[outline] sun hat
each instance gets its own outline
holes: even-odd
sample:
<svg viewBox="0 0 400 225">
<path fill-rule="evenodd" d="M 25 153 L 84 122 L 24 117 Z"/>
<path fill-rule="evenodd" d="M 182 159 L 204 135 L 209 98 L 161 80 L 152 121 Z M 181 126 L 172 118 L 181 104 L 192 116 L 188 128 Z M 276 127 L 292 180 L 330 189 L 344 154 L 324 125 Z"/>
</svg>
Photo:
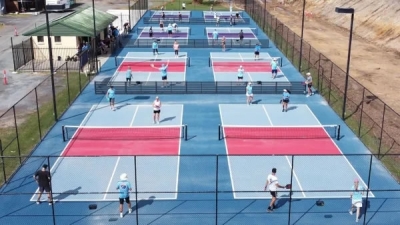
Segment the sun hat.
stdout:
<svg viewBox="0 0 400 225">
<path fill-rule="evenodd" d="M 128 179 L 128 175 L 125 173 L 124 173 L 120 175 L 120 180 L 127 180 Z"/>
<path fill-rule="evenodd" d="M 355 177 L 354 182 L 358 182 L 360 181 L 356 178 Z"/>
<path fill-rule="evenodd" d="M 312 74 L 309 72 L 305 74 L 308 76 L 310 76 Z"/>
<path fill-rule="evenodd" d="M 284 92 L 287 92 L 287 89 L 283 89 Z"/>
</svg>

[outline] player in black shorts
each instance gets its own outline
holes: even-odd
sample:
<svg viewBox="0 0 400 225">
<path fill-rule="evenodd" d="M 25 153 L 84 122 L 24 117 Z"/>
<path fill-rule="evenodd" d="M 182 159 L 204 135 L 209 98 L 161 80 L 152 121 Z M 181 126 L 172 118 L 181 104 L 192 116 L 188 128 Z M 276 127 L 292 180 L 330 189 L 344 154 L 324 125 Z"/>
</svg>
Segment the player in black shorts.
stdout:
<svg viewBox="0 0 400 225">
<path fill-rule="evenodd" d="M 182 15 L 179 11 L 178 20 L 181 21 L 182 21 Z"/>
<path fill-rule="evenodd" d="M 42 167 L 42 169 L 37 171 L 34 175 L 34 179 L 35 179 L 38 185 L 39 189 L 39 193 L 38 198 L 36 202 L 36 204 L 40 204 L 40 200 L 42 195 L 44 191 L 48 194 L 48 199 L 49 205 L 51 205 L 53 201 L 52 202 L 51 190 L 50 173 L 47 169 L 48 167 L 45 163 Z"/>
<path fill-rule="evenodd" d="M 166 13 L 162 12 L 162 17 L 163 21 L 165 18 L 165 14 Z"/>
<path fill-rule="evenodd" d="M 153 31 L 152 27 L 150 27 L 149 32 L 149 36 L 150 38 L 153 37 Z"/>
<path fill-rule="evenodd" d="M 244 34 L 242 29 L 239 34 L 240 43 L 242 43 L 244 38 Z"/>
</svg>

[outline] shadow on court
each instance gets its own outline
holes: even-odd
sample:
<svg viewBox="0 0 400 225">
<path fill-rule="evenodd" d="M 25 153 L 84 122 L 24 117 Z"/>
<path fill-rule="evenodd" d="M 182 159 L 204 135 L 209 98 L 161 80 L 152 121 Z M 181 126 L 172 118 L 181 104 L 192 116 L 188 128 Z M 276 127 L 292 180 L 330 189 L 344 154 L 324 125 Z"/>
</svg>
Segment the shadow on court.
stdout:
<svg viewBox="0 0 400 225">
<path fill-rule="evenodd" d="M 289 203 L 290 198 L 288 194 L 287 194 L 280 196 L 280 199 L 279 197 L 275 205 L 276 207 L 276 209 L 280 209 L 279 208 L 284 206 L 288 201 Z M 297 201 L 301 201 L 301 199 L 293 199 L 290 201 L 294 202 Z"/>
<path fill-rule="evenodd" d="M 172 116 L 174 117 L 168 117 L 161 120 L 160 123 L 174 120 L 176 117 L 177 116 Z"/>
<path fill-rule="evenodd" d="M 71 190 L 66 190 L 68 191 L 63 192 L 56 196 L 54 196 L 54 200 L 60 201 L 68 197 L 73 195 L 77 195 L 79 194 L 79 190 L 82 188 L 80 186 L 76 188 Z"/>
<path fill-rule="evenodd" d="M 262 100 L 263 99 L 259 99 L 257 100 L 252 102 L 252 104 L 259 104 Z"/>
<path fill-rule="evenodd" d="M 155 196 L 151 196 L 147 199 L 141 200 L 138 201 L 137 205 L 133 206 L 132 209 L 134 212 L 137 209 L 139 209 L 148 205 L 152 205 L 152 204 L 154 201 L 156 197 Z"/>
<path fill-rule="evenodd" d="M 287 108 L 287 111 L 291 111 L 297 109 L 297 106 L 291 106 Z"/>
</svg>

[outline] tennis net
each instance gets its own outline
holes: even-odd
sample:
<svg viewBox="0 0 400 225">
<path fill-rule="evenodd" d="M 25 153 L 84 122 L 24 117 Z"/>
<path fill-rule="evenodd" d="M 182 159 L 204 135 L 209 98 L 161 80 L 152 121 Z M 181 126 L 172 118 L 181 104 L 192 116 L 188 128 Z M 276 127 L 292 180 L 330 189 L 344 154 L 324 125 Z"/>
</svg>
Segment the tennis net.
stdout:
<svg viewBox="0 0 400 225">
<path fill-rule="evenodd" d="M 205 36 L 206 35 L 215 31 L 219 32 L 218 33 L 221 38 L 224 33 L 230 33 L 239 34 L 241 30 L 244 33 L 251 33 L 257 35 L 258 35 L 258 28 L 217 28 L 211 27 L 213 28 L 207 27 L 206 27 L 204 31 Z"/>
<path fill-rule="evenodd" d="M 129 127 L 116 127 L 94 126 L 71 126 L 67 125 L 62 127 L 63 140 L 65 141 L 73 139 L 74 140 L 146 140 L 169 139 L 177 139 L 182 138 L 187 140 L 187 125 L 165 126 L 161 126 L 157 125 L 153 126 Z"/>
<path fill-rule="evenodd" d="M 256 60 L 255 58 L 244 58 L 238 57 L 234 58 L 226 57 L 210 57 L 209 60 L 209 66 L 228 66 L 228 67 L 232 66 L 239 67 L 240 65 L 245 66 L 270 66 L 270 63 L 275 59 L 277 59 L 278 66 L 282 67 L 282 58 L 278 57 L 275 57 L 271 58 L 272 57 L 263 58 L 261 57 Z"/>
<path fill-rule="evenodd" d="M 152 58 L 138 57 L 129 57 L 125 56 L 125 57 L 116 56 L 115 59 L 115 65 L 116 67 L 123 66 L 151 66 L 149 65 L 153 64 L 156 66 L 161 66 L 161 64 L 165 64 L 169 63 L 172 66 L 190 66 L 190 57 L 185 56 L 177 57 L 178 58 L 172 57 L 161 57 L 163 58 L 156 57 Z"/>
<path fill-rule="evenodd" d="M 340 125 L 331 125 L 309 126 L 223 126 L 219 125 L 219 141 L 225 138 L 248 139 L 309 139 L 332 138 L 336 138 L 338 141 L 340 138 Z"/>
</svg>

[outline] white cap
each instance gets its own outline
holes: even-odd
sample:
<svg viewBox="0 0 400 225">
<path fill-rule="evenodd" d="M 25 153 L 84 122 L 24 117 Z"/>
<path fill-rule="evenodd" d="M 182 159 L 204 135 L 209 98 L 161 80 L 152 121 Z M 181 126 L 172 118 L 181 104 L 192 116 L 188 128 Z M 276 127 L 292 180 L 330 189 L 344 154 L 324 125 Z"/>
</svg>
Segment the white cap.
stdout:
<svg viewBox="0 0 400 225">
<path fill-rule="evenodd" d="M 305 74 L 308 76 L 310 76 L 312 74 L 309 72 Z"/>
<path fill-rule="evenodd" d="M 240 65 L 240 68 L 242 68 L 242 65 Z"/>
<path fill-rule="evenodd" d="M 248 81 L 248 85 L 251 85 L 253 83 L 249 82 Z"/>
<path fill-rule="evenodd" d="M 284 92 L 287 92 L 287 89 L 283 89 Z"/>
<path fill-rule="evenodd" d="M 120 175 L 120 180 L 127 180 L 128 178 L 127 174 L 125 173 L 124 173 Z"/>
<path fill-rule="evenodd" d="M 274 58 L 274 61 L 277 61 L 277 58 Z"/>
</svg>

